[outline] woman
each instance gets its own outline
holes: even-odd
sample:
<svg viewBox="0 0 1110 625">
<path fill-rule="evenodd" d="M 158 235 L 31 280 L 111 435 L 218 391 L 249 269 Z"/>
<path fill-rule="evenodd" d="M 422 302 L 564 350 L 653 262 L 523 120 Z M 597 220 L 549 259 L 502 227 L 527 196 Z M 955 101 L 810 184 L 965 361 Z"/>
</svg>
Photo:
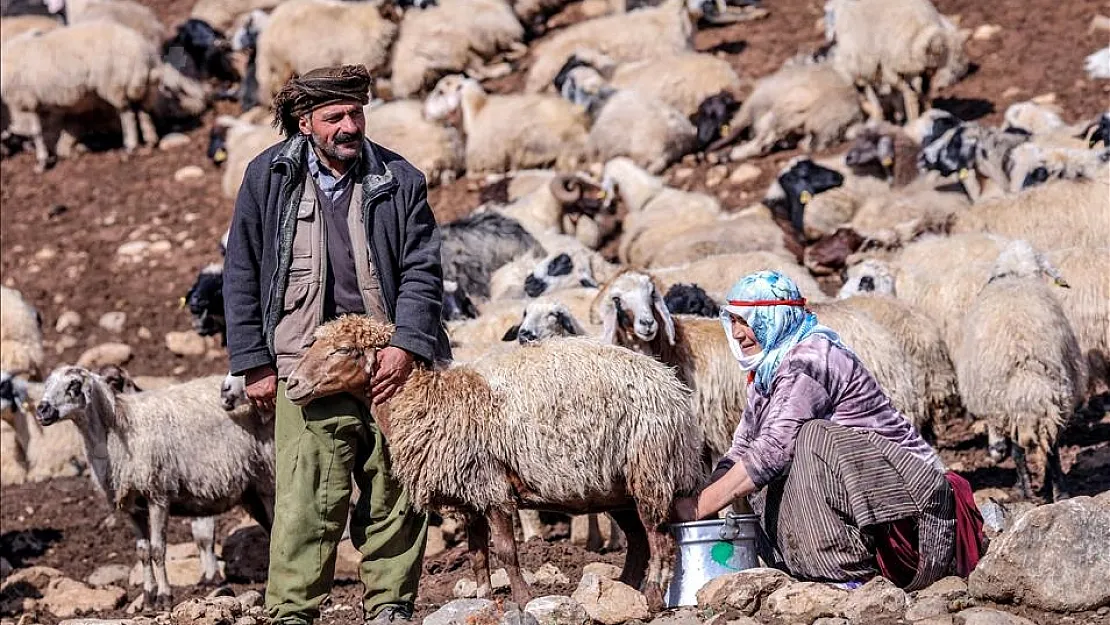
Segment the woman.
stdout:
<svg viewBox="0 0 1110 625">
<path fill-rule="evenodd" d="M 762 521 L 761 555 L 766 562 L 802 579 L 855 584 L 879 574 L 912 591 L 953 573 L 967 575 L 977 562 L 981 544 L 981 522 L 966 481 L 945 471 L 937 454 L 894 407 L 873 376 L 833 330 L 819 324 L 792 280 L 777 272 L 762 271 L 744 277 L 732 287 L 720 318 L 740 367 L 748 372 L 748 403 L 734 437 L 734 445 L 718 465 L 710 484 L 696 497 L 677 500 L 674 515 L 682 521 L 712 517 L 735 500 L 751 495 L 751 505 Z"/>
</svg>

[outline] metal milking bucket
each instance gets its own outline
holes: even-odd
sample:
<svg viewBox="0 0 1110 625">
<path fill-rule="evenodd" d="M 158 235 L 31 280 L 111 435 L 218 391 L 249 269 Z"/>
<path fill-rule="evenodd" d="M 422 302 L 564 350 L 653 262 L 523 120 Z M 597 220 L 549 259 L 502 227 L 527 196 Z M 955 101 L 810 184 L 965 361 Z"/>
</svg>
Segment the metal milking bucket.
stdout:
<svg viewBox="0 0 1110 625">
<path fill-rule="evenodd" d="M 672 524 L 670 528 L 677 544 L 677 555 L 672 579 L 666 594 L 666 604 L 668 608 L 697 605 L 696 593 L 709 581 L 719 576 L 757 567 L 758 563 L 756 545 L 759 517 L 753 514 L 736 514 L 729 511 L 725 518 Z"/>
</svg>

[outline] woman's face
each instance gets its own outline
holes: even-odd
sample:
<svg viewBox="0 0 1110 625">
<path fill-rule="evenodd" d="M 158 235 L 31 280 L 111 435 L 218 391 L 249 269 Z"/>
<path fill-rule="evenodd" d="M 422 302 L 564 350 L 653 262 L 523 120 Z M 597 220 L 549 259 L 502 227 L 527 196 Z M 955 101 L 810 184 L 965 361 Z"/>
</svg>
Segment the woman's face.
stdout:
<svg viewBox="0 0 1110 625">
<path fill-rule="evenodd" d="M 742 317 L 735 315 L 730 315 L 731 319 L 731 333 L 733 338 L 737 340 L 741 348 L 742 353 L 746 356 L 750 356 L 759 353 L 762 349 L 757 341 L 753 330 Z"/>
</svg>

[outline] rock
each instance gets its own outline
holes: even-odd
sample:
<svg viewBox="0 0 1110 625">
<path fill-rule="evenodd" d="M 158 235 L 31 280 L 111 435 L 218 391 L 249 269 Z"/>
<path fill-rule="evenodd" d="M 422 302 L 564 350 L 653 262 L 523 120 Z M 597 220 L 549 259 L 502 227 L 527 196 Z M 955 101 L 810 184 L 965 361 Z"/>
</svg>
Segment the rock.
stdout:
<svg viewBox="0 0 1110 625">
<path fill-rule="evenodd" d="M 114 311 L 103 314 L 98 321 L 98 326 L 109 332 L 117 334 L 122 332 L 126 323 L 127 317 L 126 313 L 119 311 Z"/>
<path fill-rule="evenodd" d="M 468 625 L 468 619 L 477 613 L 494 605 L 491 601 L 484 599 L 459 599 L 448 603 L 424 619 L 423 625 Z"/>
<path fill-rule="evenodd" d="M 1031 620 L 994 609 L 979 607 L 964 610 L 955 615 L 953 621 L 954 625 L 1035 625 Z"/>
<path fill-rule="evenodd" d="M 474 625 L 481 625 L 484 615 L 488 615 L 484 622 L 500 625 L 538 625 L 537 619 L 531 614 L 525 611 L 520 610 L 515 604 L 510 604 L 503 613 L 498 613 L 497 606 L 492 606 L 477 614 Z"/>
<path fill-rule="evenodd" d="M 948 609 L 949 601 L 940 596 L 933 596 L 923 597 L 919 596 L 912 601 L 905 615 L 906 620 L 912 623 L 936 617 L 947 615 Z"/>
<path fill-rule="evenodd" d="M 165 335 L 165 343 L 168 350 L 172 353 L 179 356 L 200 356 L 204 354 L 207 349 L 203 337 L 198 334 L 194 331 L 171 331 Z"/>
<path fill-rule="evenodd" d="M 511 585 L 507 570 L 503 568 L 495 569 L 491 574 L 491 584 L 493 589 L 509 589 Z M 525 569 L 521 569 L 521 574 L 525 582 L 530 585 L 535 581 L 534 575 Z"/>
<path fill-rule="evenodd" d="M 478 585 L 476 581 L 468 578 L 460 578 L 453 587 L 452 595 L 458 599 L 467 599 L 477 597 Z"/>
<path fill-rule="evenodd" d="M 201 167 L 194 165 L 179 168 L 173 175 L 174 181 L 179 183 L 198 179 L 204 177 L 204 171 Z"/>
<path fill-rule="evenodd" d="M 994 38 L 1002 29 L 1002 27 L 998 25 L 988 24 L 984 24 L 975 29 L 972 35 L 973 40 L 984 41 Z"/>
<path fill-rule="evenodd" d="M 745 163 L 738 166 L 729 176 L 730 183 L 737 185 L 741 185 L 755 180 L 759 178 L 761 174 L 761 170 L 759 167 L 749 163 Z"/>
<path fill-rule="evenodd" d="M 170 618 L 172 625 L 233 625 L 244 611 L 239 601 L 234 597 L 217 597 L 201 599 L 190 599 L 174 607 L 171 613 Z"/>
<path fill-rule="evenodd" d="M 955 600 L 964 597 L 968 591 L 967 583 L 964 579 L 957 576 L 949 576 L 942 579 L 916 593 L 916 598 L 935 597 L 939 597 L 949 601 Z"/>
<path fill-rule="evenodd" d="M 62 335 L 55 343 L 57 353 L 61 354 L 64 350 L 75 348 L 79 343 L 78 339 L 71 335 Z"/>
<path fill-rule="evenodd" d="M 191 138 L 185 134 L 173 132 L 165 135 L 159 140 L 158 144 L 159 150 L 170 150 L 182 147 L 191 143 Z"/>
<path fill-rule="evenodd" d="M 715 165 L 708 170 L 706 174 L 706 186 L 710 188 L 714 188 L 720 185 L 728 176 L 728 170 L 726 165 Z"/>
<path fill-rule="evenodd" d="M 245 612 L 252 608 L 264 605 L 264 596 L 259 591 L 253 590 L 249 590 L 236 597 Z"/>
<path fill-rule="evenodd" d="M 710 581 L 697 592 L 698 608 L 711 608 L 718 611 L 727 608 L 735 609 L 746 615 L 756 614 L 764 598 L 795 580 L 780 570 L 768 568 L 755 568 L 718 577 Z"/>
<path fill-rule="evenodd" d="M 594 573 L 584 572 L 578 587 L 572 596 L 574 600 L 581 604 L 592 619 L 604 625 L 615 625 L 636 619 L 643 620 L 650 616 L 645 597 L 638 591 L 622 583 L 602 577 Z"/>
<path fill-rule="evenodd" d="M 120 564 L 114 564 L 112 565 L 105 565 L 98 568 L 86 578 L 86 583 L 94 587 L 125 584 L 128 583 L 130 572 L 132 567 Z"/>
<path fill-rule="evenodd" d="M 851 622 L 865 622 L 877 625 L 896 625 L 901 622 L 907 609 L 908 595 L 884 577 L 876 577 L 859 588 L 853 591 L 840 603 L 838 611 Z"/>
<path fill-rule="evenodd" d="M 126 599 L 126 591 L 122 588 L 111 586 L 100 588 L 94 588 L 82 582 L 63 577 L 55 577 L 42 592 L 43 596 L 39 603 L 48 611 L 59 618 L 68 618 L 88 613 L 102 612 L 115 609 L 123 605 Z"/>
<path fill-rule="evenodd" d="M 913 625 L 954 625 L 954 619 L 952 615 L 945 614 L 943 615 L 930 618 L 920 621 L 914 622 Z"/>
<path fill-rule="evenodd" d="M 974 491 L 973 496 L 977 506 L 981 506 L 986 502 L 993 500 L 1001 503 L 1005 503 L 1011 500 L 1010 494 L 1000 488 L 986 488 Z"/>
<path fill-rule="evenodd" d="M 89 618 L 75 618 L 60 621 L 59 625 L 140 625 L 135 619 L 111 619 Z"/>
<path fill-rule="evenodd" d="M 602 562 L 594 562 L 583 566 L 583 575 L 590 573 L 609 580 L 619 580 L 621 573 L 620 567 Z"/>
<path fill-rule="evenodd" d="M 125 343 L 111 342 L 98 345 L 87 350 L 81 354 L 77 361 L 77 365 L 83 367 L 94 370 L 104 366 L 111 365 L 122 366 L 131 360 L 133 354 L 131 348 Z"/>
<path fill-rule="evenodd" d="M 725 625 L 761 625 L 759 622 L 752 618 L 747 616 L 742 616 L 734 620 L 729 620 Z"/>
<path fill-rule="evenodd" d="M 584 607 L 572 599 L 564 596 L 551 595 L 534 599 L 525 606 L 525 611 L 533 616 L 539 625 L 588 625 L 590 618 Z"/>
<path fill-rule="evenodd" d="M 144 341 L 150 340 L 154 337 L 150 329 L 144 326 L 138 329 L 136 333 L 137 338 Z"/>
<path fill-rule="evenodd" d="M 688 179 L 693 176 L 694 172 L 694 168 L 685 167 L 681 167 L 674 170 L 672 176 L 675 181 L 683 181 Z"/>
<path fill-rule="evenodd" d="M 810 623 L 820 617 L 839 617 L 838 606 L 848 596 L 848 592 L 823 583 L 809 582 L 796 582 L 779 589 L 769 595 L 765 601 L 765 606 L 772 616 L 782 621 L 793 623 L 798 622 Z"/>
<path fill-rule="evenodd" d="M 1006 531 L 1015 524 L 1022 515 L 1036 507 L 1033 503 L 1026 501 L 1021 501 L 1009 503 L 988 500 L 977 506 L 984 521 L 984 532 L 987 537 L 992 540 L 998 535 Z"/>
<path fill-rule="evenodd" d="M 441 529 L 437 527 L 429 527 L 427 533 L 427 538 L 424 556 L 426 558 L 433 557 L 445 551 L 448 548 Z"/>
<path fill-rule="evenodd" d="M 549 562 L 544 564 L 536 570 L 533 576 L 535 584 L 547 586 L 566 585 L 570 583 L 569 578 L 564 574 L 554 565 Z"/>
<path fill-rule="evenodd" d="M 170 586 L 194 586 L 200 578 L 201 565 L 199 555 L 193 542 L 179 543 L 167 545 L 165 564 Z M 129 580 L 130 586 L 140 586 L 143 581 L 142 564 L 137 562 L 131 570 Z"/>
<path fill-rule="evenodd" d="M 1093 610 L 1110 603 L 1110 585 L 1106 581 L 1106 571 L 1110 571 L 1110 512 L 1110 503 L 1097 501 L 1089 497 L 1078 497 L 1064 501 L 1038 507 L 1022 516 L 1011 529 L 996 539 L 967 581 L 972 597 L 1003 602 L 1020 602 L 1043 610 L 1070 612 Z"/>
<path fill-rule="evenodd" d="M 223 541 L 221 556 L 225 564 L 225 575 L 228 581 L 239 583 L 261 583 L 267 580 L 269 561 L 269 535 L 260 525 L 254 524 L 233 530 Z"/>
<path fill-rule="evenodd" d="M 2 586 L 0 586 L 0 591 L 6 591 L 18 585 L 31 588 L 37 591 L 41 594 L 53 579 L 64 577 L 63 571 L 49 567 L 41 566 L 27 567 L 29 568 L 18 569 L 9 575 Z"/>
<path fill-rule="evenodd" d="M 76 329 L 81 325 L 82 319 L 81 315 L 75 311 L 69 310 L 59 315 L 55 325 L 56 332 L 63 333 L 72 329 Z"/>
<path fill-rule="evenodd" d="M 1110 17 L 1102 15 L 1095 15 L 1091 20 L 1089 25 L 1088 32 L 1095 32 L 1100 30 L 1105 31 L 1110 31 Z"/>
<path fill-rule="evenodd" d="M 1057 94 L 1054 92 L 1047 92 L 1035 96 L 1031 98 L 1031 101 L 1039 105 L 1052 105 L 1056 103 L 1057 99 Z"/>
<path fill-rule="evenodd" d="M 853 621 L 844 618 L 822 617 L 813 621 L 812 625 L 852 625 Z M 873 621 L 854 621 L 860 623 L 869 623 Z"/>
<path fill-rule="evenodd" d="M 160 240 L 153 243 L 149 246 L 148 251 L 153 254 L 165 254 L 171 251 L 173 247 L 172 243 L 167 240 Z"/>
<path fill-rule="evenodd" d="M 146 241 L 136 240 L 121 245 L 117 249 L 117 255 L 126 260 L 134 261 L 140 259 L 145 253 L 150 244 Z"/>
<path fill-rule="evenodd" d="M 683 608 L 675 611 L 675 612 L 659 616 L 650 622 L 650 625 L 702 625 L 702 619 L 700 618 L 697 610 L 692 608 Z"/>
</svg>

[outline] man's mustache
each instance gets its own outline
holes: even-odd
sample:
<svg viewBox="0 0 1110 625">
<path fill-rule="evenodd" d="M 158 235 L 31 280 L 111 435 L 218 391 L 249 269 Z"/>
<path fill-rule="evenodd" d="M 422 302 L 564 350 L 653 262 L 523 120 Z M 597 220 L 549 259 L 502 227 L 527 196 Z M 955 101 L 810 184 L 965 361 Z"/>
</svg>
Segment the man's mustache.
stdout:
<svg viewBox="0 0 1110 625">
<path fill-rule="evenodd" d="M 357 133 L 350 133 L 340 132 L 335 135 L 334 140 L 335 143 L 348 143 L 353 142 L 359 139 L 360 135 Z"/>
</svg>

